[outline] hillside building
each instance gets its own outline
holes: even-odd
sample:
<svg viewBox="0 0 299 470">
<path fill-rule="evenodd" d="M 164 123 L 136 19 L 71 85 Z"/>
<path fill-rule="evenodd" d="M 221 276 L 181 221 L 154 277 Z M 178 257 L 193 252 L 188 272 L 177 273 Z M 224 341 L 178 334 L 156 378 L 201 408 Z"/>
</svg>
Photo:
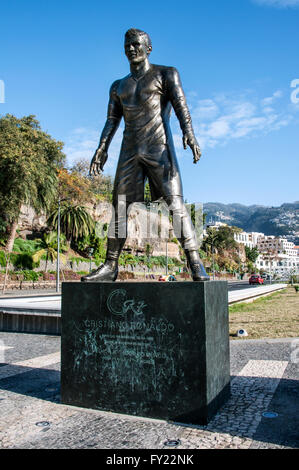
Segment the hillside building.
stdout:
<svg viewBox="0 0 299 470">
<path fill-rule="evenodd" d="M 237 243 L 240 243 L 245 245 L 252 249 L 252 248 L 256 247 L 258 243 L 258 238 L 266 236 L 262 233 L 256 232 L 240 232 L 242 233 L 238 233 L 234 234 L 234 238 Z"/>
<path fill-rule="evenodd" d="M 299 273 L 299 252 L 295 247 L 294 243 L 290 242 L 285 238 L 281 237 L 265 236 L 258 239 L 257 247 L 260 253 L 260 254 L 256 262 L 256 267 L 272 274 L 275 274 L 279 276 L 287 276 L 291 274 L 298 275 Z"/>
</svg>

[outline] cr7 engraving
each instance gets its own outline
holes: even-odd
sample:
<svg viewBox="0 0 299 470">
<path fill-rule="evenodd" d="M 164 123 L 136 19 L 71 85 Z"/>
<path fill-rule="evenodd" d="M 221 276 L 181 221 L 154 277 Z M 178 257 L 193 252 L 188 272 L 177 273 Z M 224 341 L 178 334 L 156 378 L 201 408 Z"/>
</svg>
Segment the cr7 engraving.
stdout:
<svg viewBox="0 0 299 470">
<path fill-rule="evenodd" d="M 127 293 L 125 289 L 118 289 L 111 292 L 108 297 L 107 301 L 107 305 L 110 312 L 115 315 L 123 316 L 131 310 L 135 316 L 139 316 L 143 314 L 143 309 L 147 306 L 143 299 L 139 301 L 133 299 L 127 299 Z"/>
</svg>

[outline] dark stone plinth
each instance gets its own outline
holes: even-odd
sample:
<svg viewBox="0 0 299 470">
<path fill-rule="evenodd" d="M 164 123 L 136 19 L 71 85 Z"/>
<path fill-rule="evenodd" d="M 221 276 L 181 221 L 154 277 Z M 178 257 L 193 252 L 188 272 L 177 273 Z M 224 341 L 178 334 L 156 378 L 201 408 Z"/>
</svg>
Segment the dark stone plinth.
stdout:
<svg viewBox="0 0 299 470">
<path fill-rule="evenodd" d="M 62 283 L 62 346 L 61 395 L 63 403 L 72 405 L 191 424 L 206 424 L 228 397 L 230 392 L 228 309 L 227 283 L 223 281 L 187 282 L 161 283 L 155 282 Z"/>
</svg>

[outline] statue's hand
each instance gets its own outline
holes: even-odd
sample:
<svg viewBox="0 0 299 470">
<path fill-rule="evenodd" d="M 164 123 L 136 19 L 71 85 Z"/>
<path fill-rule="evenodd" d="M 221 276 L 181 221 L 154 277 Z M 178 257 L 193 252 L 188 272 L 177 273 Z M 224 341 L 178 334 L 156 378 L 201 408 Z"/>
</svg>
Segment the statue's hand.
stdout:
<svg viewBox="0 0 299 470">
<path fill-rule="evenodd" d="M 198 143 L 195 137 L 185 134 L 183 137 L 183 143 L 184 149 L 187 149 L 187 145 L 191 148 L 193 155 L 193 163 L 196 164 L 199 160 L 201 156 L 201 151 Z"/>
<path fill-rule="evenodd" d="M 90 167 L 90 172 L 88 173 L 92 176 L 93 175 L 99 175 L 103 170 L 103 168 L 107 160 L 108 156 L 107 152 L 105 150 L 105 145 L 103 142 L 96 151 L 92 159 Z"/>
</svg>

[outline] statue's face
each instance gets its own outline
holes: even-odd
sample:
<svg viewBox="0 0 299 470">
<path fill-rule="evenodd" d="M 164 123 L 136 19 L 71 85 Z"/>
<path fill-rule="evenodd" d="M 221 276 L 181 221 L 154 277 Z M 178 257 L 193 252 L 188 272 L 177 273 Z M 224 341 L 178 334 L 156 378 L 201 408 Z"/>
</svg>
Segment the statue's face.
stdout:
<svg viewBox="0 0 299 470">
<path fill-rule="evenodd" d="M 136 64 L 142 62 L 147 58 L 151 51 L 151 47 L 148 46 L 146 38 L 143 36 L 137 35 L 125 40 L 125 53 L 128 59 L 131 64 Z"/>
</svg>

